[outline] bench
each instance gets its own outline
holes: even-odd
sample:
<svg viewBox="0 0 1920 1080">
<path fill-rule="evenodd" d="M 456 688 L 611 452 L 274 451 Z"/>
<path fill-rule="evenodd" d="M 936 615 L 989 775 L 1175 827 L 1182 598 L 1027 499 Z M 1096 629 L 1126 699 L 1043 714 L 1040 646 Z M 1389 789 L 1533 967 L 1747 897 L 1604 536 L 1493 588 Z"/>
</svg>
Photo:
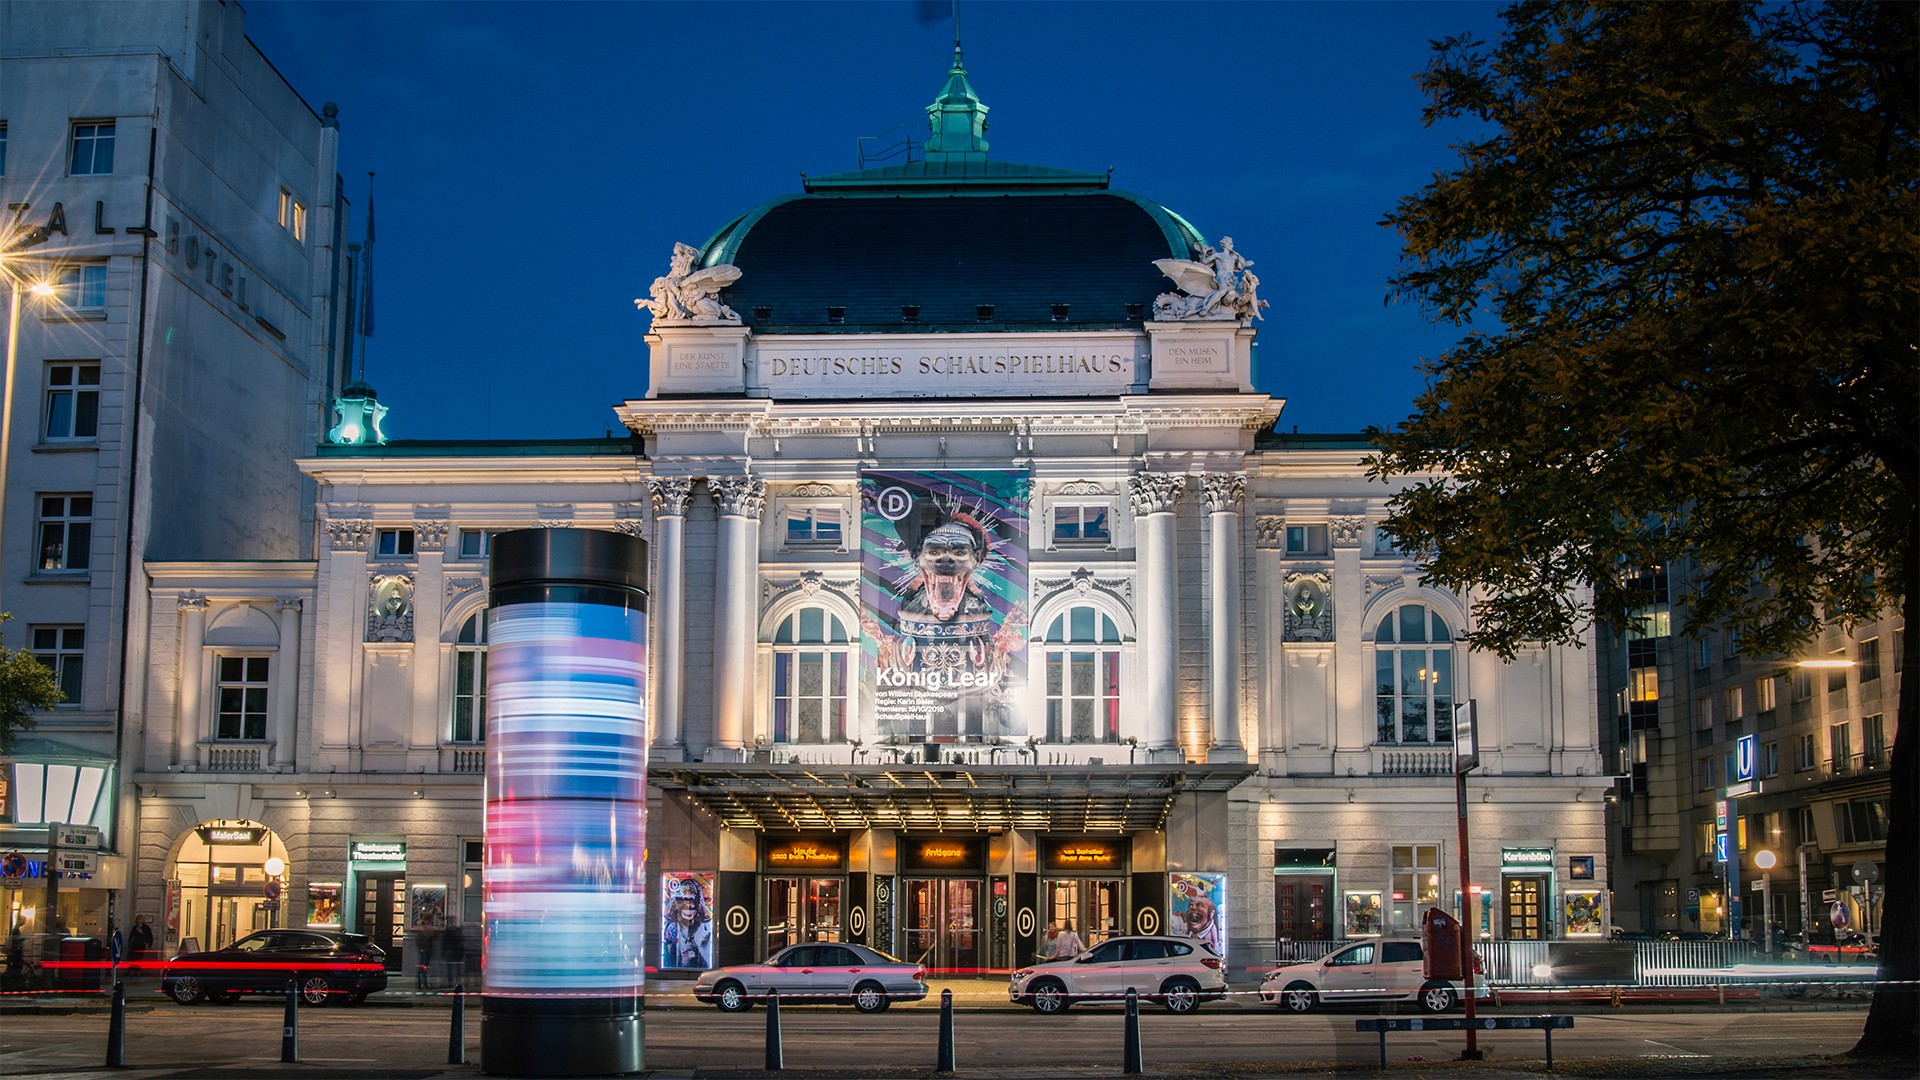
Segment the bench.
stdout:
<svg viewBox="0 0 1920 1080">
<path fill-rule="evenodd" d="M 1377 1017 L 1356 1021 L 1356 1030 L 1362 1032 L 1377 1032 L 1379 1039 L 1381 1069 L 1387 1068 L 1386 1034 L 1390 1031 L 1444 1031 L 1465 1030 L 1470 1027 L 1477 1030 L 1539 1029 L 1545 1033 L 1546 1047 L 1546 1069 L 1553 1070 L 1552 1033 L 1555 1029 L 1571 1029 L 1574 1018 L 1570 1015 L 1535 1015 L 1530 1016 L 1479 1016 L 1470 1021 L 1463 1016 L 1433 1017 Z"/>
</svg>

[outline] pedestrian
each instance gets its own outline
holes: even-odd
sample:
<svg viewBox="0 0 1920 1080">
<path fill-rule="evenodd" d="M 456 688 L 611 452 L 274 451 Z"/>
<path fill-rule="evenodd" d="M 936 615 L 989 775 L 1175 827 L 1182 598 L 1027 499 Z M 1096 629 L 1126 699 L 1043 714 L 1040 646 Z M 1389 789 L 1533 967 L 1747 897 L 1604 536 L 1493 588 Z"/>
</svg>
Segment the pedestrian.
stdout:
<svg viewBox="0 0 1920 1080">
<path fill-rule="evenodd" d="M 415 932 L 416 952 L 416 976 L 417 990 L 430 990 L 430 975 L 438 934 L 431 930 L 422 929 Z"/>
<path fill-rule="evenodd" d="M 1050 961 L 1071 960 L 1085 950 L 1086 946 L 1069 924 L 1049 923 L 1046 933 L 1045 944 L 1041 953 L 1042 957 Z"/>
<path fill-rule="evenodd" d="M 136 918 L 128 940 L 129 949 L 128 958 L 137 964 L 150 959 L 154 948 L 154 936 L 149 916 L 140 913 Z"/>
</svg>

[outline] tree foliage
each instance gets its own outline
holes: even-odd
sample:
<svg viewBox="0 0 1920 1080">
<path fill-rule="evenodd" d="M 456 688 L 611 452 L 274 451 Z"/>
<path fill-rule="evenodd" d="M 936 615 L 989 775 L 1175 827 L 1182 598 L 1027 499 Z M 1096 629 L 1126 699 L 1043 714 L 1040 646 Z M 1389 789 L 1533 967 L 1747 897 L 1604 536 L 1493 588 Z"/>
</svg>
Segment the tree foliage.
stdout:
<svg viewBox="0 0 1920 1080">
<path fill-rule="evenodd" d="M 33 712 L 51 708 L 65 699 L 53 672 L 28 650 L 9 648 L 5 643 L 4 634 L 0 632 L 0 753 L 10 752 L 15 734 L 35 727 Z M 0 613 L 0 624 L 10 619 L 10 614 Z"/>
<path fill-rule="evenodd" d="M 1385 526 L 1407 550 L 1425 551 L 1428 579 L 1476 596 L 1471 643 L 1509 658 L 1527 641 L 1577 642 L 1594 617 L 1620 632 L 1641 604 L 1637 568 L 1683 558 L 1700 569 L 1677 602 L 1690 626 L 1737 628 L 1745 650 L 1790 656 L 1828 621 L 1849 625 L 1898 607 L 1914 623 L 1920 505 L 1920 44 L 1920 6 L 1909 3 L 1802 4 L 1529 2 L 1508 9 L 1499 42 L 1445 39 L 1422 76 L 1429 122 L 1466 121 L 1458 167 L 1440 173 L 1388 215 L 1406 250 L 1394 291 L 1470 332 L 1428 367 L 1429 386 L 1370 463 L 1376 476 L 1413 476 Z M 1884 971 L 1920 978 L 1916 901 L 1916 680 L 1904 679 L 1894 755 Z M 1906 993 L 1902 1005 L 1877 998 L 1862 1049 L 1913 1054 L 1920 995 Z M 1912 672 L 1920 645 L 1908 634 L 1905 668 Z"/>
</svg>

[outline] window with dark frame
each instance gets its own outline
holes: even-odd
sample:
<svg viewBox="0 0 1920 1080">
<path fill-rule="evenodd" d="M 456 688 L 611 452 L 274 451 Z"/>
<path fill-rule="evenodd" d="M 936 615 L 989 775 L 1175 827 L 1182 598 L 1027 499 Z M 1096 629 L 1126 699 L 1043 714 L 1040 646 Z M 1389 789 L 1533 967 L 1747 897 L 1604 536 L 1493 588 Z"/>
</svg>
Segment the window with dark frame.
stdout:
<svg viewBox="0 0 1920 1080">
<path fill-rule="evenodd" d="M 86 120 L 73 122 L 71 139 L 70 175 L 110 175 L 114 170 L 115 122 L 111 120 Z"/>
<path fill-rule="evenodd" d="M 790 547 L 839 547 L 843 542 L 844 537 L 842 508 L 836 506 L 814 505 L 791 506 L 785 510 L 786 532 L 786 545 Z"/>
<path fill-rule="evenodd" d="M 1053 509 L 1053 540 L 1056 545 L 1110 544 L 1112 540 L 1110 525 L 1110 506 L 1106 504 L 1090 504 L 1056 504 Z"/>
<path fill-rule="evenodd" d="M 61 706 L 77 706 L 81 704 L 84 674 L 85 629 L 81 626 L 36 625 L 30 628 L 32 651 L 36 659 L 54 673 L 56 681 L 65 698 Z"/>
<path fill-rule="evenodd" d="M 68 361 L 51 363 L 47 366 L 46 383 L 44 437 L 50 441 L 89 440 L 97 438 L 100 392 L 100 363 Z"/>
<path fill-rule="evenodd" d="M 456 635 L 455 648 L 455 680 L 450 735 L 450 742 L 476 744 L 485 742 L 487 639 L 486 610 L 477 611 L 465 621 Z"/>
<path fill-rule="evenodd" d="M 218 656 L 216 660 L 218 708 L 215 735 L 220 740 L 260 741 L 266 739 L 269 658 L 260 656 Z"/>
<path fill-rule="evenodd" d="M 103 311 L 106 306 L 107 267 L 103 264 L 89 263 L 62 267 L 55 274 L 55 294 L 63 306 L 72 311 L 85 313 Z"/>
<path fill-rule="evenodd" d="M 39 496 L 38 542 L 37 571 L 41 573 L 83 572 L 90 568 L 92 496 L 77 494 L 49 494 Z"/>
<path fill-rule="evenodd" d="M 1450 744 L 1453 737 L 1453 688 L 1454 648 L 1450 628 L 1440 614 L 1420 604 L 1407 604 L 1388 612 L 1375 629 L 1376 702 L 1376 743 L 1386 745 Z"/>
<path fill-rule="evenodd" d="M 415 534 L 412 528 L 385 528 L 377 530 L 376 537 L 375 557 L 385 559 L 411 559 L 415 553 Z"/>
</svg>

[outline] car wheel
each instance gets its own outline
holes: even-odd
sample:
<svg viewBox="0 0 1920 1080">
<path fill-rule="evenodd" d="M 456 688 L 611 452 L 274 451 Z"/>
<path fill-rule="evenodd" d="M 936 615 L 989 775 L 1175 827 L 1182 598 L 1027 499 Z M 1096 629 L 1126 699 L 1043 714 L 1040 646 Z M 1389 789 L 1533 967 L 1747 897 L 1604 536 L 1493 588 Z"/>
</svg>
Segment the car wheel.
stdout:
<svg viewBox="0 0 1920 1080">
<path fill-rule="evenodd" d="M 1191 980 L 1183 978 L 1169 981 L 1161 990 L 1161 1003 L 1168 1013 L 1185 1014 L 1195 1012 L 1200 1000 L 1199 986 Z"/>
<path fill-rule="evenodd" d="M 734 981 L 726 981 L 718 985 L 715 992 L 714 1002 L 723 1012 L 742 1012 L 752 1008 L 752 1001 L 741 984 Z"/>
<path fill-rule="evenodd" d="M 1440 1013 L 1450 1010 L 1456 1002 L 1456 993 L 1452 986 L 1443 982 L 1431 982 L 1422 987 L 1419 998 L 1420 1003 L 1425 1012 Z"/>
<path fill-rule="evenodd" d="M 853 1003 L 856 1009 L 863 1013 L 876 1013 L 884 1011 L 890 1006 L 890 1000 L 881 984 L 870 982 L 864 982 L 855 987 L 853 994 Z"/>
<path fill-rule="evenodd" d="M 180 976 L 173 979 L 167 989 L 169 996 L 178 1003 L 184 1005 L 192 1005 L 204 999 L 205 993 L 198 978 L 191 976 Z"/>
<path fill-rule="evenodd" d="M 1313 1011 L 1317 1006 L 1317 995 L 1310 984 L 1303 982 L 1295 982 L 1286 987 L 1281 996 L 1280 1003 L 1283 1009 L 1296 1014 L 1304 1014 Z"/>
<path fill-rule="evenodd" d="M 1038 982 L 1029 988 L 1032 1008 L 1037 1012 L 1050 1015 L 1061 1013 L 1067 1010 L 1070 1003 L 1063 984 L 1056 980 L 1046 979 Z"/>
<path fill-rule="evenodd" d="M 327 1005 L 333 992 L 331 985 L 325 976 L 316 974 L 303 977 L 298 981 L 297 990 L 302 1004 L 317 1007 Z"/>
</svg>

